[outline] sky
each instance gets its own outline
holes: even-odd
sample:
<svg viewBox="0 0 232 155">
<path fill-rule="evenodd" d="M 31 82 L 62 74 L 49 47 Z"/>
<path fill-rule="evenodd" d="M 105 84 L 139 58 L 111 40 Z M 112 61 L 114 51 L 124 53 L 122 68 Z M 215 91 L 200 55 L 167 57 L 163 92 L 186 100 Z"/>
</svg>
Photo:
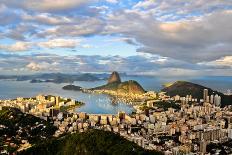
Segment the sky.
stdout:
<svg viewBox="0 0 232 155">
<path fill-rule="evenodd" d="M 29 74 L 53 72 L 69 73 L 90 72 L 98 73 L 116 71 L 132 74 L 162 76 L 232 76 L 232 0 L 121 0 L 9 0 L 0 0 L 0 74 Z"/>
</svg>

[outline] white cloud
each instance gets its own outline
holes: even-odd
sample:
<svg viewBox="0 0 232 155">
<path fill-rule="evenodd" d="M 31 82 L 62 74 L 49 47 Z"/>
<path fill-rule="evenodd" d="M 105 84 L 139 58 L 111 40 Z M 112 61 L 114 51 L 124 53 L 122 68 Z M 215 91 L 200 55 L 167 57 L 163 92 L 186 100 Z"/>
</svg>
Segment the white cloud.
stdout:
<svg viewBox="0 0 232 155">
<path fill-rule="evenodd" d="M 29 50 L 31 48 L 32 44 L 29 42 L 16 42 L 16 43 L 9 45 L 0 45 L 0 49 L 3 50 L 12 52 L 25 51 Z"/>
<path fill-rule="evenodd" d="M 64 24 L 70 24 L 74 23 L 74 19 L 66 17 L 67 16 L 62 16 L 54 15 L 47 13 L 41 13 L 34 15 L 35 16 L 25 13 L 22 15 L 22 19 L 26 21 L 32 21 L 37 22 L 41 24 L 57 25 Z"/>
<path fill-rule="evenodd" d="M 58 63 L 56 62 L 51 63 L 47 62 L 37 62 L 39 63 L 34 62 L 30 62 L 30 63 L 26 65 L 26 68 L 31 71 L 55 71 L 59 70 L 57 68 Z"/>
<path fill-rule="evenodd" d="M 232 30 L 231 32 L 232 23 L 227 21 L 232 21 L 232 13 L 227 11 L 216 12 L 206 16 L 202 16 L 199 20 L 187 20 L 168 22 L 162 22 L 155 19 L 153 15 L 149 11 L 145 12 L 136 10 L 128 10 L 112 14 L 108 17 L 109 23 L 106 28 L 106 33 L 112 34 L 120 34 L 124 37 L 133 38 L 139 43 L 141 43 L 143 46 L 136 51 L 140 52 L 144 52 L 161 55 L 161 56 L 174 58 L 175 59 L 189 61 L 194 62 L 209 61 L 217 59 L 221 57 L 231 55 L 232 43 Z"/>
<path fill-rule="evenodd" d="M 116 4 L 114 3 L 118 3 L 118 0 L 106 0 L 106 2 L 112 3 Z"/>
<path fill-rule="evenodd" d="M 84 44 L 80 46 L 83 48 L 93 48 L 93 46 L 89 44 Z"/>
<path fill-rule="evenodd" d="M 71 37 L 84 36 L 88 36 L 97 34 L 101 33 L 104 28 L 104 23 L 99 19 L 92 17 L 88 17 L 90 18 L 83 18 L 78 20 L 78 23 L 72 25 L 68 24 L 64 25 L 60 25 L 46 29 L 43 31 L 37 34 L 37 36 L 42 38 L 47 37 L 62 37 L 66 36 Z"/>
<path fill-rule="evenodd" d="M 59 38 L 61 39 L 56 38 L 58 39 L 53 39 L 43 42 L 39 42 L 38 45 L 39 47 L 48 48 L 74 48 L 78 45 L 79 45 L 81 40 L 75 39 L 65 39 Z"/>
<path fill-rule="evenodd" d="M 156 5 L 155 0 L 146 0 L 144 1 L 139 1 L 135 6 L 134 4 L 134 8 L 146 8 L 154 5 L 155 3 Z"/>
<path fill-rule="evenodd" d="M 86 4 L 92 1 L 90 0 L 38 0 L 20 0 L 22 1 L 14 0 L 2 0 L 3 3 L 10 7 L 14 7 L 21 8 L 29 10 L 40 11 L 60 11 L 75 8 L 81 7 L 81 6 Z"/>
<path fill-rule="evenodd" d="M 46 41 L 36 42 L 16 42 L 12 44 L 6 45 L 1 45 L 0 43 L 0 50 L 4 51 L 13 52 L 22 52 L 32 50 L 34 48 L 40 47 L 41 48 L 46 48 L 50 49 L 57 48 L 75 48 L 75 47 L 80 45 L 81 40 L 79 39 L 70 39 L 59 38 L 55 39 L 51 39 Z M 86 48 L 88 47 L 86 46 L 85 46 Z"/>
<path fill-rule="evenodd" d="M 223 57 L 219 59 L 213 61 L 207 62 L 202 62 L 198 64 L 212 66 L 216 66 L 221 67 L 219 66 L 224 67 L 228 67 L 232 68 L 232 56 L 227 56 Z"/>
<path fill-rule="evenodd" d="M 10 71 L 14 73 L 13 69 L 18 71 L 24 68 L 19 74 L 26 74 L 35 72 L 33 71 L 48 72 L 62 72 L 66 73 L 87 72 L 109 72 L 113 70 L 117 70 L 121 72 L 125 72 L 129 74 L 139 74 L 161 76 L 165 76 L 169 77 L 176 76 L 197 76 L 214 75 L 216 76 L 221 75 L 225 75 L 231 76 L 232 72 L 231 68 L 218 66 L 212 66 L 200 64 L 193 64 L 179 61 L 168 58 L 165 58 L 157 56 L 151 56 L 144 55 L 131 56 L 127 57 L 115 56 L 83 55 L 76 55 L 62 56 L 51 54 L 32 54 L 34 55 L 26 54 L 20 55 L 15 53 L 7 54 L 0 54 L 0 68 L 2 68 L 2 73 L 9 73 Z M 225 57 L 226 61 L 230 61 L 230 58 L 226 58 Z"/>
<path fill-rule="evenodd" d="M 97 0 L 43 0 L 39 1 L 31 0 L 0 0 L 2 4 L 0 4 L 0 23 L 1 27 L 0 34 L 1 39 L 9 38 L 16 42 L 12 44 L 0 44 L 1 51 L 26 51 L 39 48 L 74 48 L 78 46 L 82 48 L 88 48 L 95 47 L 91 39 L 91 45 L 85 44 L 81 44 L 77 37 L 90 37 L 96 35 L 102 35 L 107 38 L 110 34 L 113 41 L 125 42 L 137 47 L 141 56 L 121 57 L 91 57 L 79 56 L 79 58 L 74 56 L 74 60 L 63 63 L 59 68 L 64 71 L 77 65 L 77 70 L 85 71 L 92 71 L 101 70 L 108 71 L 114 69 L 131 72 L 157 73 L 155 72 L 166 73 L 175 76 L 174 72 L 179 75 L 185 74 L 194 75 L 204 72 L 211 75 L 213 69 L 217 70 L 218 74 L 231 74 L 232 34 L 231 28 L 232 26 L 232 0 L 209 0 L 205 6 L 205 0 L 150 0 L 140 1 L 136 4 L 132 1 L 124 2 L 116 0 L 104 0 L 104 3 L 90 3 L 92 2 L 101 2 Z M 49 63 L 54 59 L 64 61 L 59 55 L 54 58 L 46 55 L 47 61 L 40 56 L 33 58 L 29 55 L 27 63 L 33 69 L 40 69 L 47 65 L 39 63 L 41 61 Z M 26 64 L 21 64 L 25 59 L 17 61 L 22 65 L 18 70 L 26 66 Z M 1 63 L 0 67 L 10 69 L 5 65 L 5 61 Z M 114 7 L 111 3 L 118 3 L 121 7 Z M 150 53 L 151 57 L 145 57 L 144 53 Z M 14 63 L 15 59 L 8 60 L 9 64 Z M 30 64 L 33 59 L 34 64 Z M 0 40 L 3 43 L 6 41 Z M 50 50 L 44 50 L 45 52 Z"/>
<path fill-rule="evenodd" d="M 34 71 L 38 71 L 41 70 L 41 66 L 40 65 L 33 62 L 32 62 L 27 65 L 26 66 L 27 68 Z"/>
</svg>

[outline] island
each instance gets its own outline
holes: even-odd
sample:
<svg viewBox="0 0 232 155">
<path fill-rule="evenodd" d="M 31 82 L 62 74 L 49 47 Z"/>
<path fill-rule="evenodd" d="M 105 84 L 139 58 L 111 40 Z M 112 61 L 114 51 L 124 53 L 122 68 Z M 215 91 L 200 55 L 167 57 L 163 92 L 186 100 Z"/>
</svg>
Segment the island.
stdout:
<svg viewBox="0 0 232 155">
<path fill-rule="evenodd" d="M 67 85 L 63 87 L 62 88 L 62 89 L 67 90 L 80 91 L 82 90 L 82 87 L 73 85 Z"/>
</svg>

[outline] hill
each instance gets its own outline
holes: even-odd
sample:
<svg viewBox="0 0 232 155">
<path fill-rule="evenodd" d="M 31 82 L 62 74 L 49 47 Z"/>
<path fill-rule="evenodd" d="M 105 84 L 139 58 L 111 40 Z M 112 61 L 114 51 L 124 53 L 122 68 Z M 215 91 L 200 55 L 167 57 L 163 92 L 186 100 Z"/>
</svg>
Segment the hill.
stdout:
<svg viewBox="0 0 232 155">
<path fill-rule="evenodd" d="M 3 108 L 0 112 L 0 150 L 3 149 L 7 149 L 10 154 L 16 150 L 22 144 L 22 140 L 27 140 L 30 144 L 34 144 L 42 142 L 44 139 L 52 137 L 56 130 L 56 127 L 55 127 L 48 122 L 32 115 L 23 113 L 18 109 L 14 108 L 7 107 L 3 107 Z"/>
<path fill-rule="evenodd" d="M 190 94 L 195 98 L 202 99 L 203 97 L 203 91 L 204 89 L 208 89 L 208 91 L 209 95 L 213 94 L 217 94 L 221 96 L 222 98 L 222 106 L 228 105 L 232 104 L 232 96 L 224 95 L 223 93 L 216 91 L 215 91 L 210 88 L 208 88 L 204 86 L 189 82 L 185 81 L 177 81 L 172 84 L 168 84 L 161 90 L 167 93 L 167 95 L 170 95 L 171 97 L 177 95 L 183 96 L 190 95 Z"/>
<path fill-rule="evenodd" d="M 90 130 L 83 133 L 80 133 L 70 134 L 60 138 L 56 138 L 45 142 L 34 146 L 30 148 L 25 151 L 19 153 L 19 155 L 26 155 L 31 154 L 35 155 L 40 154 L 45 154 L 56 155 L 60 154 L 87 155 L 141 155 L 158 155 L 163 153 L 153 151 L 149 151 L 145 150 L 134 143 L 127 140 L 111 132 L 109 132 L 98 130 Z"/>
<path fill-rule="evenodd" d="M 131 94 L 129 93 L 140 94 L 144 94 L 145 92 L 145 91 L 141 85 L 136 81 L 132 80 L 128 80 L 130 81 L 126 81 L 119 84 L 117 90 L 118 91 L 122 93 L 127 93 Z"/>
<path fill-rule="evenodd" d="M 107 84 L 97 87 L 90 89 L 93 90 L 110 90 L 115 91 L 119 93 L 128 94 L 141 94 L 145 93 L 145 91 L 141 85 L 136 81 L 132 80 L 121 82 L 121 80 L 119 74 L 117 72 L 113 72 L 109 78 Z"/>
</svg>

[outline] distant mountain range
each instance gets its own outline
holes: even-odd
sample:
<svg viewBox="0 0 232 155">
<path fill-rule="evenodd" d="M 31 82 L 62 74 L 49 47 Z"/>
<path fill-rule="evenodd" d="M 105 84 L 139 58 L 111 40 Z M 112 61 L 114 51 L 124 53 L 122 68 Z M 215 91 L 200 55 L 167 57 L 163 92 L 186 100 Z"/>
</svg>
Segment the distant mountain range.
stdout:
<svg viewBox="0 0 232 155">
<path fill-rule="evenodd" d="M 204 89 L 208 89 L 208 92 L 209 96 L 213 94 L 214 95 L 218 94 L 219 95 L 220 95 L 222 99 L 221 100 L 222 106 L 229 105 L 231 105 L 232 103 L 232 95 L 224 95 L 223 93 L 216 91 L 215 91 L 210 88 L 208 88 L 204 86 L 189 82 L 185 81 L 177 81 L 173 83 L 166 84 L 162 90 L 163 91 L 167 93 L 167 95 L 173 96 L 178 95 L 182 96 L 191 95 L 195 98 L 202 99 L 203 97 L 203 91 Z"/>
<path fill-rule="evenodd" d="M 13 79 L 17 81 L 28 81 L 28 80 L 32 83 L 53 82 L 54 83 L 72 83 L 75 81 L 96 81 L 102 79 L 92 74 L 87 73 L 83 74 L 72 74 L 54 73 L 46 73 L 44 74 L 26 75 L 0 75 L 0 79 Z"/>
</svg>

